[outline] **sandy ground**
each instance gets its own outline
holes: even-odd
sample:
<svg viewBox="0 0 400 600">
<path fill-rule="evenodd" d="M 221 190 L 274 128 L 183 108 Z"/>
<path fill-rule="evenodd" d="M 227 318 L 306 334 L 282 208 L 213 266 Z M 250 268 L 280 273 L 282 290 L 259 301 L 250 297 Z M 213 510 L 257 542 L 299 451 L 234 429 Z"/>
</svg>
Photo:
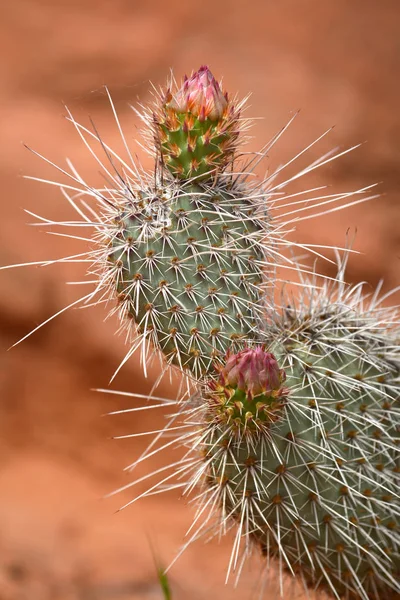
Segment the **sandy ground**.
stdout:
<svg viewBox="0 0 400 600">
<path fill-rule="evenodd" d="M 102 185 L 98 169 L 65 116 L 67 104 L 77 119 L 89 124 L 89 114 L 110 146 L 123 151 L 103 86 L 109 86 L 130 144 L 145 159 L 137 143 L 139 122 L 128 104 L 149 101 L 150 83 L 163 84 L 171 67 L 179 77 L 206 62 L 218 77 L 224 76 L 225 86 L 242 96 L 252 91 L 248 117 L 262 117 L 253 129 L 249 149 L 254 150 L 275 134 L 300 107 L 300 114 L 267 161 L 271 170 L 290 158 L 334 124 L 335 130 L 307 155 L 309 163 L 332 147 L 348 147 L 364 141 L 363 146 L 304 182 L 309 187 L 327 184 L 338 190 L 352 190 L 380 181 L 381 198 L 319 219 L 300 223 L 291 238 L 301 243 L 344 245 L 346 232 L 357 230 L 356 249 L 362 253 L 352 258 L 348 273 L 349 281 L 365 280 L 374 286 L 383 276 L 385 291 L 399 284 L 400 214 L 399 194 L 400 122 L 398 110 L 400 53 L 398 30 L 400 11 L 398 0 L 338 0 L 226 1 L 202 2 L 106 0 L 4 0 L 0 5 L 0 175 L 2 183 L 0 265 L 41 260 L 82 252 L 86 243 L 48 236 L 42 229 L 26 225 L 33 220 L 23 208 L 59 221 L 73 216 L 57 188 L 22 179 L 25 174 L 54 179 L 56 171 L 23 148 L 23 141 L 61 166 L 69 156 L 92 185 Z M 102 417 L 105 412 L 131 407 L 132 399 L 95 393 L 92 388 L 105 387 L 126 350 L 114 319 L 104 322 L 104 308 L 68 311 L 15 349 L 6 350 L 43 320 L 77 298 L 80 290 L 63 282 L 81 280 L 84 267 L 74 264 L 41 268 L 26 268 L 0 272 L 0 600 L 113 600 L 162 598 L 157 582 L 154 554 L 163 565 L 170 562 L 179 548 L 194 511 L 176 493 L 146 499 L 115 515 L 115 511 L 133 496 L 129 492 L 103 500 L 104 495 L 129 481 L 129 475 L 121 470 L 144 449 L 145 441 L 112 441 L 111 436 L 162 427 L 163 415 Z M 195 545 L 184 554 L 170 572 L 174 599 L 255 598 L 260 569 L 258 557 L 246 568 L 239 587 L 223 586 L 231 540 Z M 146 394 L 157 376 L 154 368 L 146 381 L 135 357 L 124 367 L 113 387 Z M 155 459 L 138 474 L 161 466 L 169 455 Z M 277 597 L 274 578 L 267 586 L 266 597 Z M 174 388 L 162 384 L 157 393 L 173 397 Z M 333 269 L 327 262 L 319 267 L 332 275 Z"/>
</svg>

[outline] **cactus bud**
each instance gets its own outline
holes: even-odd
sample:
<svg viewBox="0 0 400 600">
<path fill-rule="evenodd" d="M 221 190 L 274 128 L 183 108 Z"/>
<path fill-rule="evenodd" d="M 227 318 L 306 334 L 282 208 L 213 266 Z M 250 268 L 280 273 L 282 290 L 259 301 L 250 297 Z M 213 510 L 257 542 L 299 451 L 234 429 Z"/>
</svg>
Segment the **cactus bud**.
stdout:
<svg viewBox="0 0 400 600">
<path fill-rule="evenodd" d="M 209 384 L 209 417 L 210 421 L 226 423 L 232 429 L 232 433 L 245 431 L 250 434 L 258 434 L 261 430 L 269 428 L 281 415 L 288 391 L 283 385 L 286 378 L 285 372 L 279 367 L 274 355 L 266 351 L 263 345 L 252 348 L 247 348 L 235 354 L 228 353 L 224 366 L 217 366 L 219 373 L 218 381 L 212 380 Z"/>
<path fill-rule="evenodd" d="M 166 105 L 179 113 L 183 113 L 190 112 L 194 115 L 203 119 L 208 118 L 213 121 L 221 119 L 228 104 L 227 98 L 222 92 L 218 83 L 207 66 L 203 66 L 189 78 L 186 77 L 183 85 Z"/>
<path fill-rule="evenodd" d="M 177 178 L 186 180 L 194 177 L 197 181 L 209 179 L 224 169 L 233 159 L 239 133 L 239 111 L 225 94 L 207 66 L 203 66 L 189 78 L 185 77 L 182 86 L 176 90 L 168 90 L 161 103 L 157 106 L 154 116 L 154 132 L 156 144 L 161 156 L 161 163 Z"/>
<path fill-rule="evenodd" d="M 237 353 L 229 356 L 225 365 L 220 373 L 220 380 L 222 384 L 228 384 L 232 387 L 236 387 L 253 397 L 263 394 L 274 396 L 278 396 L 282 388 L 282 383 L 286 380 L 285 372 L 279 368 L 278 364 L 273 354 L 265 351 L 263 347 L 257 347 L 253 348 L 247 348 Z"/>
</svg>

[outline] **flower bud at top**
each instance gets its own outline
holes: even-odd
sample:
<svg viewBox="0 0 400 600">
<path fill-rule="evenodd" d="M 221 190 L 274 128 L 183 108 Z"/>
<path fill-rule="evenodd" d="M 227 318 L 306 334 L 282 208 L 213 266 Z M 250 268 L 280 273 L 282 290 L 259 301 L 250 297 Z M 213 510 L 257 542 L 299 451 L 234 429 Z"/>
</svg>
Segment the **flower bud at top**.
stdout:
<svg viewBox="0 0 400 600">
<path fill-rule="evenodd" d="M 181 88 L 179 89 L 168 103 L 168 107 L 173 109 L 177 112 L 182 113 L 190 112 L 201 120 L 207 118 L 213 121 L 221 119 L 228 104 L 227 98 L 222 92 L 218 83 L 207 66 L 203 66 L 189 78 L 186 78 Z"/>
<path fill-rule="evenodd" d="M 170 88 L 160 96 L 161 101 L 156 103 L 152 117 L 152 124 L 156 146 L 159 153 L 161 169 L 166 169 L 176 178 L 182 180 L 194 179 L 195 184 L 208 180 L 216 179 L 228 166 L 232 165 L 238 144 L 239 135 L 244 123 L 240 116 L 243 104 L 231 99 L 223 91 L 207 66 L 203 66 L 189 77 L 185 77 L 181 86 Z"/>
<path fill-rule="evenodd" d="M 256 347 L 254 348 L 248 348 L 229 356 L 224 367 L 220 370 L 220 377 L 221 383 L 244 391 L 253 397 L 263 394 L 274 396 L 279 396 L 283 389 L 282 385 L 286 378 L 284 370 L 279 368 L 277 361 L 272 353 L 265 351 L 263 347 Z"/>
</svg>

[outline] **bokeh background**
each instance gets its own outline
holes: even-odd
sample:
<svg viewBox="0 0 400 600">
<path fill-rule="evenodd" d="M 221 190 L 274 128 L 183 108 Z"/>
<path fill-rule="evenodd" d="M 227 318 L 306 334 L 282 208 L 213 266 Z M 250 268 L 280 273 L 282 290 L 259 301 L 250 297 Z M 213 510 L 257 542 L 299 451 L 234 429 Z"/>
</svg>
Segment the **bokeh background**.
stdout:
<svg viewBox="0 0 400 600">
<path fill-rule="evenodd" d="M 364 280 L 374 285 L 383 277 L 385 291 L 399 284 L 400 220 L 399 186 L 400 132 L 399 102 L 400 42 L 400 5 L 398 0 L 209 0 L 195 1 L 87 0 L 2 0 L 0 7 L 0 174 L 1 180 L 0 265 L 42 260 L 85 251 L 85 243 L 47 235 L 43 229 L 27 226 L 32 220 L 24 208 L 55 220 L 74 218 L 57 188 L 25 180 L 23 174 L 55 179 L 57 173 L 21 146 L 23 141 L 61 166 L 68 156 L 93 186 L 103 184 L 97 167 L 64 114 L 66 104 L 78 120 L 88 125 L 91 116 L 108 145 L 123 149 L 103 87 L 108 85 L 131 147 L 149 164 L 136 142 L 139 122 L 129 105 L 150 100 L 150 82 L 163 85 L 172 67 L 177 78 L 207 63 L 219 79 L 223 75 L 225 87 L 243 96 L 252 91 L 247 116 L 258 117 L 248 149 L 256 150 L 283 126 L 298 108 L 302 111 L 267 160 L 272 169 L 295 154 L 333 124 L 336 129 L 308 154 L 309 163 L 333 146 L 345 148 L 364 141 L 362 147 L 310 177 L 304 185 L 330 184 L 336 190 L 351 190 L 380 181 L 381 198 L 320 219 L 302 222 L 291 238 L 301 242 L 344 245 L 346 230 L 357 231 L 355 247 L 361 253 L 352 257 L 347 280 Z M 78 297 L 82 290 L 64 283 L 82 278 L 82 265 L 75 264 L 1 271 L 0 281 L 0 600 L 117 600 L 161 598 L 154 563 L 168 564 L 178 549 L 194 512 L 176 493 L 146 499 L 115 515 L 115 511 L 133 495 L 128 493 L 105 500 L 103 496 L 130 480 L 123 470 L 145 446 L 145 439 L 114 441 L 111 436 L 161 427 L 162 414 L 103 417 L 106 412 L 131 407 L 133 399 L 95 393 L 91 389 L 106 386 L 125 351 L 123 338 L 115 336 L 116 320 L 104 321 L 104 307 L 68 311 L 11 351 L 6 350 L 35 326 Z M 260 566 L 256 557 L 237 588 L 223 584 L 230 548 L 229 539 L 218 545 L 197 543 L 180 558 L 170 575 L 175 599 L 255 599 Z M 114 388 L 146 394 L 158 373 L 153 369 L 146 381 L 134 357 L 115 379 Z M 156 458 L 137 473 L 141 474 L 164 463 Z M 174 386 L 162 385 L 158 393 L 173 397 Z M 273 581 L 266 595 L 274 599 Z M 326 263 L 319 266 L 329 274 L 332 268 Z"/>
</svg>

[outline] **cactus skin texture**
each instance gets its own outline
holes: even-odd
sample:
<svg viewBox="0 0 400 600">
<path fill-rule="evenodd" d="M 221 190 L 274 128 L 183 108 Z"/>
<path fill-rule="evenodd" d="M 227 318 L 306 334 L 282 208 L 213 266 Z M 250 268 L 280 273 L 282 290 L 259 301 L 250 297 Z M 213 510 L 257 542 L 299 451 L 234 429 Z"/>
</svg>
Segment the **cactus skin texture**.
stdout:
<svg viewBox="0 0 400 600">
<path fill-rule="evenodd" d="M 115 221 L 119 227 L 112 240 L 109 255 L 109 268 L 125 312 L 138 324 L 140 335 L 163 352 L 169 362 L 191 372 L 198 377 L 212 370 L 216 358 L 225 354 L 228 348 L 236 348 L 256 335 L 260 329 L 265 295 L 263 288 L 264 275 L 262 269 L 267 253 L 261 243 L 267 232 L 265 222 L 257 218 L 254 204 L 245 198 L 241 188 L 223 185 L 208 189 L 193 184 L 184 188 L 180 187 L 160 189 L 157 194 L 141 193 L 125 206 Z"/>
<path fill-rule="evenodd" d="M 168 89 L 161 105 L 156 106 L 153 114 L 155 143 L 159 150 L 162 164 L 175 176 L 181 179 L 195 178 L 197 182 L 219 172 L 231 163 L 240 131 L 240 109 L 229 100 L 227 93 L 223 93 L 220 86 L 206 66 L 203 66 L 189 78 L 185 77 L 183 85 L 177 91 Z"/>
<path fill-rule="evenodd" d="M 334 597 L 355 600 L 395 599 L 399 597 L 400 550 L 399 529 L 399 457 L 400 427 L 399 384 L 400 352 L 394 336 L 382 326 L 380 310 L 362 312 L 357 302 L 345 303 L 342 298 L 321 297 L 315 290 L 308 302 L 303 299 L 301 308 L 287 307 L 271 327 L 267 356 L 276 358 L 276 373 L 286 373 L 285 389 L 282 374 L 275 382 L 275 398 L 248 393 L 251 379 L 236 376 L 230 384 L 226 374 L 210 386 L 202 436 L 207 485 L 213 497 L 218 493 L 223 512 L 222 521 L 234 519 L 239 525 L 237 540 L 254 541 L 268 558 L 277 557 L 281 569 L 302 578 L 307 587 L 326 590 Z M 220 372 L 229 374 L 232 355 Z M 255 354 L 260 348 L 245 351 Z"/>
</svg>

